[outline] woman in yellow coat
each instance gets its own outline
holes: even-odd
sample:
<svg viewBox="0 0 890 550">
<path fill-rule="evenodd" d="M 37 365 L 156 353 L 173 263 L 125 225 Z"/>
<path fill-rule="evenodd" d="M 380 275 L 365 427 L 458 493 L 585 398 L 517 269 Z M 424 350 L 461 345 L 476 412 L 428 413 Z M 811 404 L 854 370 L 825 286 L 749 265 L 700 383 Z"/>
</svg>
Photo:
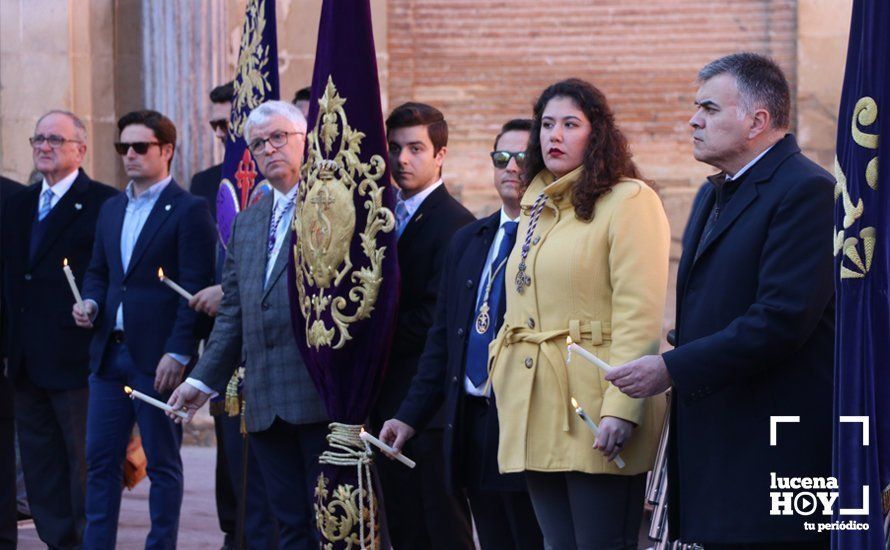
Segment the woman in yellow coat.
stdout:
<svg viewBox="0 0 890 550">
<path fill-rule="evenodd" d="M 646 399 L 631 399 L 604 380 L 602 371 L 577 355 L 567 364 L 566 336 L 610 364 L 618 365 L 658 351 L 668 275 L 669 227 L 660 199 L 639 177 L 624 137 L 618 129 L 603 93 L 587 82 L 571 78 L 548 87 L 536 102 L 525 170 L 531 180 L 523 198 L 517 241 L 506 266 L 507 308 L 503 327 L 490 347 L 490 368 L 500 425 L 498 460 L 501 472 L 525 472 L 531 497 L 548 549 L 635 548 L 643 510 L 645 473 L 652 468 L 665 407 L 664 395 Z M 597 440 L 570 406 L 573 396 L 601 429 Z M 620 453 L 627 466 L 619 468 L 612 459 Z"/>
</svg>

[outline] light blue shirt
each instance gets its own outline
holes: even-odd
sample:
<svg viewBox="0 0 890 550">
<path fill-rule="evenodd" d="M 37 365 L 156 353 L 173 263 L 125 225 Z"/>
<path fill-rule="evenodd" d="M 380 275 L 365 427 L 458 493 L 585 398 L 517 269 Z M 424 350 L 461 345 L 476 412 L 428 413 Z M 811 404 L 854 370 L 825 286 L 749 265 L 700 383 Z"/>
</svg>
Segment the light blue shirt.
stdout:
<svg viewBox="0 0 890 550">
<path fill-rule="evenodd" d="M 172 175 L 154 184 L 137 197 L 135 193 L 133 182 L 128 183 L 125 192 L 128 200 L 121 231 L 120 248 L 123 271 L 127 271 L 137 240 L 153 208 L 164 190 L 172 180 Z M 124 330 L 123 302 L 122 300 L 116 312 L 115 330 Z M 181 364 L 187 365 L 191 357 L 178 354 L 168 354 Z"/>
</svg>

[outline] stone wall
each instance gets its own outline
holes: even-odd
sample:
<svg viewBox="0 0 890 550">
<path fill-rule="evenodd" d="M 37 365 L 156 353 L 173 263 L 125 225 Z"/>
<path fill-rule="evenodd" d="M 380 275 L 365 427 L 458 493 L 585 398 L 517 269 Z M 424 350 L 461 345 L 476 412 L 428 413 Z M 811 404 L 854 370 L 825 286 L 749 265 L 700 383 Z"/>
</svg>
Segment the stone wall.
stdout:
<svg viewBox="0 0 890 550">
<path fill-rule="evenodd" d="M 674 267 L 680 252 L 678 243 L 696 187 L 711 170 L 692 159 L 687 120 L 692 115 L 696 71 L 707 61 L 732 51 L 751 50 L 774 56 L 787 71 L 795 90 L 795 130 L 805 151 L 827 168 L 831 168 L 852 0 L 566 0 L 551 5 L 532 0 L 481 2 L 474 0 L 371 0 L 384 112 L 406 100 L 428 101 L 444 110 L 452 131 L 444 174 L 450 190 L 478 216 L 497 208 L 488 153 L 500 125 L 509 118 L 529 115 L 534 98 L 548 84 L 571 75 L 589 79 L 605 91 L 645 175 L 657 183 L 672 225 Z M 31 0 L 0 0 L 0 173 L 23 181 L 31 170 L 31 153 L 27 140 L 39 115 L 52 107 L 71 108 L 86 120 L 90 135 L 86 168 L 94 177 L 121 185 L 124 179 L 110 144 L 116 139 L 115 119 L 127 110 L 174 100 L 177 86 L 185 91 L 169 109 L 190 120 L 180 128 L 180 141 L 187 142 L 189 159 L 179 169 L 191 172 L 221 160 L 221 153 L 205 123 L 210 88 L 229 79 L 234 72 L 246 0 Z M 310 84 L 321 4 L 320 0 L 276 0 L 282 99 L 290 99 L 297 89 Z M 176 47 L 180 55 L 190 48 L 205 52 L 200 78 L 158 87 L 165 70 L 156 40 L 181 38 L 191 28 L 204 30 Z M 190 16 L 173 27 L 149 31 L 145 7 L 171 8 L 174 4 Z M 672 295 L 665 318 L 673 317 Z M 191 174 L 174 174 L 185 183 Z"/>
</svg>

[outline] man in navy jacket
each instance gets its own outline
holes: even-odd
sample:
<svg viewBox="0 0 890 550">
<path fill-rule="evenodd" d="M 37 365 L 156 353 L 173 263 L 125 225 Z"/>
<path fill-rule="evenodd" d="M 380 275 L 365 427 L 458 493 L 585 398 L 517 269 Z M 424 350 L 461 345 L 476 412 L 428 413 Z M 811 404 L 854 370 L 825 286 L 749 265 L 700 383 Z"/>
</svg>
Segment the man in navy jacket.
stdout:
<svg viewBox="0 0 890 550">
<path fill-rule="evenodd" d="M 31 141 L 35 168 L 43 175 L 43 181 L 10 198 L 4 206 L 2 223 L 4 283 L 4 307 L 8 315 L 7 339 L 8 375 L 16 390 L 16 419 L 23 470 L 30 508 L 41 540 L 54 549 L 79 547 L 84 526 L 85 441 L 88 394 L 87 387 L 90 333 L 76 328 L 69 312 L 74 299 L 61 267 L 66 261 L 80 284 L 90 262 L 96 222 L 102 204 L 117 193 L 113 188 L 90 179 L 80 167 L 87 150 L 87 131 L 81 120 L 73 113 L 53 109 L 38 120 Z"/>
<path fill-rule="evenodd" d="M 474 222 L 457 231 L 450 244 L 438 293 L 435 321 L 429 332 L 417 372 L 395 418 L 388 420 L 381 429 L 381 438 L 401 449 L 405 442 L 429 424 L 443 403 L 446 426 L 444 430 L 445 476 L 448 487 L 466 489 L 482 550 L 501 548 L 533 549 L 543 547 L 542 537 L 527 492 L 524 475 L 520 474 L 500 475 L 497 464 L 498 424 L 494 396 L 486 391 L 488 344 L 501 326 L 506 304 L 503 297 L 504 269 L 498 265 L 508 257 L 515 241 L 522 194 L 521 167 L 532 124 L 529 119 L 514 119 L 505 124 L 495 141 L 495 149 L 491 154 L 494 166 L 494 184 L 504 206 L 490 216 Z M 476 318 L 482 303 L 487 303 L 493 313 L 488 331 L 476 332 Z"/>
<path fill-rule="evenodd" d="M 213 283 L 215 231 L 206 201 L 186 193 L 168 173 L 177 138 L 174 124 L 159 112 L 146 110 L 129 113 L 119 120 L 120 142 L 115 145 L 130 181 L 124 194 L 105 202 L 98 219 L 92 259 L 83 287 L 84 312 L 75 304 L 72 312 L 78 326 L 95 329 L 90 351 L 90 389 L 87 425 L 87 478 L 85 548 L 114 548 L 122 488 L 122 464 L 133 423 L 138 423 L 148 464 L 147 473 L 151 481 L 149 505 L 153 522 L 145 546 L 149 548 L 175 548 L 183 487 L 180 451 L 182 428 L 168 419 L 163 411 L 140 401 L 131 401 L 124 392 L 125 386 L 164 401 L 183 378 L 187 364 L 196 353 L 194 329 L 197 313 L 189 307 L 187 301 L 159 280 L 159 269 L 191 294 Z"/>
<path fill-rule="evenodd" d="M 791 101 L 788 83 L 776 63 L 759 55 L 746 53 L 727 56 L 710 63 L 699 72 L 698 109 L 691 121 L 695 159 L 721 169 L 700 194 L 691 213 L 677 276 L 676 348 L 661 355 L 646 356 L 617 368 L 605 377 L 631 397 L 646 397 L 673 387 L 669 449 L 669 525 L 672 539 L 704 544 L 705 548 L 827 548 L 827 535 L 804 529 L 805 516 L 772 513 L 771 476 L 807 478 L 830 476 L 834 311 L 832 239 L 834 219 L 833 177 L 803 155 L 789 129 Z M 774 444 L 770 434 L 772 416 L 799 416 L 799 422 L 780 425 Z"/>
</svg>

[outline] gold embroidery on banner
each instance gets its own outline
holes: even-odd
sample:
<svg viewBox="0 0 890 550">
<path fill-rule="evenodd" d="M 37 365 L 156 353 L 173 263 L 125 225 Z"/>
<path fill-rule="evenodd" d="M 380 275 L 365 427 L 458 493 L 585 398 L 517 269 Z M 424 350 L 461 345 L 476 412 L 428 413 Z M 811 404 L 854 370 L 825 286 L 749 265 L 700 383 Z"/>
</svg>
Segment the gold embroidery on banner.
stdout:
<svg viewBox="0 0 890 550">
<path fill-rule="evenodd" d="M 833 248 L 835 257 L 842 252 L 840 271 L 840 279 L 862 279 L 870 272 L 877 240 L 877 232 L 875 227 L 866 227 L 860 230 L 858 237 L 845 237 L 845 231 L 861 218 L 865 210 L 865 204 L 861 198 L 854 204 L 849 192 L 847 179 L 836 156 L 835 161 L 835 176 L 837 181 L 834 194 L 836 200 L 841 199 L 844 213 L 840 228 L 835 229 Z M 880 135 L 865 133 L 858 126 L 869 126 L 877 122 L 878 106 L 873 98 L 863 97 L 855 105 L 851 123 L 851 134 L 855 144 L 868 149 L 877 149 Z M 878 179 L 878 159 L 876 157 L 867 163 L 864 177 L 869 188 L 877 191 Z"/>
<path fill-rule="evenodd" d="M 233 103 L 231 123 L 232 130 L 228 134 L 233 143 L 243 135 L 243 129 L 250 111 L 251 111 L 265 100 L 265 93 L 271 91 L 267 73 L 270 50 L 269 46 L 262 47 L 262 38 L 267 22 L 265 16 L 265 0 L 249 0 L 241 38 L 240 53 L 236 70 L 236 91 Z"/>
<path fill-rule="evenodd" d="M 351 337 L 349 330 L 352 323 L 369 317 L 374 308 L 382 281 L 382 266 L 386 248 L 377 246 L 377 235 L 381 232 L 391 232 L 395 226 L 394 214 L 382 205 L 384 188 L 377 183 L 385 172 L 385 160 L 379 155 L 373 155 L 368 163 L 363 163 L 359 157 L 365 134 L 349 126 L 344 108 L 347 99 L 340 97 L 330 75 L 324 94 L 319 100 L 319 111 L 314 130 L 307 136 L 308 156 L 298 194 L 297 213 L 292 222 L 295 234 L 294 257 L 298 303 L 305 321 L 307 344 L 317 349 L 327 345 L 339 350 Z M 361 251 L 371 264 L 354 271 L 350 250 L 356 225 L 355 193 L 365 198 L 366 220 L 364 231 L 359 234 Z M 331 290 L 339 287 L 345 281 L 352 285 L 344 295 L 334 296 Z M 307 284 L 315 288 L 315 294 L 307 294 Z M 326 313 L 330 315 L 333 327 L 325 322 Z"/>
<path fill-rule="evenodd" d="M 323 549 L 333 548 L 335 542 L 343 541 L 346 549 L 370 548 L 375 549 L 380 548 L 379 525 L 370 522 L 370 514 L 371 506 L 364 504 L 361 500 L 374 499 L 373 492 L 369 495 L 368 490 L 356 488 L 349 484 L 336 486 L 332 494 L 328 487 L 331 481 L 323 475 L 319 475 L 315 492 L 315 508 L 317 528 L 324 537 Z M 355 527 L 362 521 L 367 527 L 374 524 L 374 531 L 370 536 L 370 545 L 362 545 L 359 530 Z"/>
</svg>

